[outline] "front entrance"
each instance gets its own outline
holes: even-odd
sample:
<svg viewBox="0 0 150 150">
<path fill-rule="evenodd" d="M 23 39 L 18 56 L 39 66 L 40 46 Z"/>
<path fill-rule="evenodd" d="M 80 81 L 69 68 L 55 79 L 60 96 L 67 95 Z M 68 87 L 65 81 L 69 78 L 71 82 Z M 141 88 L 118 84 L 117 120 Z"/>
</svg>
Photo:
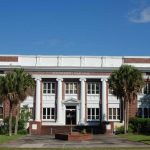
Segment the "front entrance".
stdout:
<svg viewBox="0 0 150 150">
<path fill-rule="evenodd" d="M 66 106 L 66 125 L 71 125 L 71 124 L 75 125 L 76 123 L 76 106 Z"/>
</svg>

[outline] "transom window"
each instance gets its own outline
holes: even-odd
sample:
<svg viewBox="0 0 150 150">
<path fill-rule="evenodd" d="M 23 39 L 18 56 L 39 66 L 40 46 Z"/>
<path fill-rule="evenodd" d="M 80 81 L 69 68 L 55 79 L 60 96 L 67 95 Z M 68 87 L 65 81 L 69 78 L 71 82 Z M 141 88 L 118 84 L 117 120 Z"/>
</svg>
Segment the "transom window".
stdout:
<svg viewBox="0 0 150 150">
<path fill-rule="evenodd" d="M 98 83 L 91 82 L 89 83 L 88 84 L 88 94 L 99 94 L 100 92 L 100 84 Z"/>
<path fill-rule="evenodd" d="M 144 94 L 150 94 L 150 83 L 145 83 L 144 90 Z"/>
<path fill-rule="evenodd" d="M 68 82 L 66 83 L 65 84 L 65 93 L 68 94 L 77 94 L 77 83 L 73 82 Z"/>
<path fill-rule="evenodd" d="M 0 106 L 0 119 L 3 119 L 3 108 L 4 107 Z"/>
<path fill-rule="evenodd" d="M 88 108 L 88 121 L 99 121 L 99 108 Z"/>
<path fill-rule="evenodd" d="M 55 118 L 55 108 L 45 108 L 47 107 L 43 108 L 43 120 L 54 120 Z"/>
<path fill-rule="evenodd" d="M 120 120 L 120 108 L 109 108 L 109 120 Z"/>
<path fill-rule="evenodd" d="M 43 93 L 48 94 L 55 94 L 55 83 L 53 82 L 44 82 L 43 85 L 44 86 L 43 89 Z"/>
</svg>

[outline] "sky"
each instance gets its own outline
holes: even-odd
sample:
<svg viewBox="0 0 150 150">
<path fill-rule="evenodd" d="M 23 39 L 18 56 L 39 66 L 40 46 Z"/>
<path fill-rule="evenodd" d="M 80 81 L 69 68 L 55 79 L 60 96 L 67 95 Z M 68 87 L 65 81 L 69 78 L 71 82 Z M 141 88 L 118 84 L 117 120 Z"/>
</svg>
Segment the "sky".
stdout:
<svg viewBox="0 0 150 150">
<path fill-rule="evenodd" d="M 0 0 L 0 54 L 29 55 L 72 55 L 117 56 L 150 56 L 150 0 Z"/>
</svg>

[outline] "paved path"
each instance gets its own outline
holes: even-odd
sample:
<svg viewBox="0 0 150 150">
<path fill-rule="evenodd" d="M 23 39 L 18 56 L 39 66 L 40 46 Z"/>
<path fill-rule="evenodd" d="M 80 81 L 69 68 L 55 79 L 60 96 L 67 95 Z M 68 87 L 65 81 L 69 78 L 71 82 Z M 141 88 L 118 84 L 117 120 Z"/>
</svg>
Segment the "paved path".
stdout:
<svg viewBox="0 0 150 150">
<path fill-rule="evenodd" d="M 113 135 L 94 135 L 94 137 L 92 140 L 86 141 L 63 141 L 54 139 L 54 137 L 52 136 L 46 136 L 48 135 L 42 136 L 38 136 L 28 135 L 26 136 L 21 138 L 15 141 L 12 141 L 8 143 L 0 145 L 0 147 L 4 147 L 13 148 L 11 147 L 20 148 L 67 148 L 72 147 L 76 148 L 83 147 L 120 147 L 150 147 L 150 145 L 145 144 L 138 142 L 132 142 L 125 139 L 119 138 L 117 136 Z"/>
</svg>

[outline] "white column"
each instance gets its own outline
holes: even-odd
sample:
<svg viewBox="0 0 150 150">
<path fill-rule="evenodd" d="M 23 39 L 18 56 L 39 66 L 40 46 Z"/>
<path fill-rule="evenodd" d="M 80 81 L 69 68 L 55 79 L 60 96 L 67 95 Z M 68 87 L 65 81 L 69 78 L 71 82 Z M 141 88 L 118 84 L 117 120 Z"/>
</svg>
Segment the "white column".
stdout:
<svg viewBox="0 0 150 150">
<path fill-rule="evenodd" d="M 86 79 L 82 78 L 80 79 L 81 83 L 81 91 L 80 104 L 80 124 L 85 124 L 85 83 Z"/>
<path fill-rule="evenodd" d="M 36 80 L 36 100 L 35 113 L 35 121 L 41 121 L 41 116 L 40 118 L 41 113 L 40 115 L 41 110 L 40 112 L 40 107 L 41 93 L 41 79 L 39 78 L 34 79 Z"/>
<path fill-rule="evenodd" d="M 58 90 L 57 95 L 57 123 L 60 124 L 62 123 L 62 118 L 63 120 L 62 115 L 62 102 L 61 104 L 62 100 L 62 83 L 63 79 L 61 78 L 57 78 L 59 79 L 55 79 L 58 81 L 58 85 L 57 90 Z"/>
<path fill-rule="evenodd" d="M 101 79 L 102 83 L 102 121 L 107 121 L 107 79 L 105 78 L 103 78 Z"/>
</svg>

